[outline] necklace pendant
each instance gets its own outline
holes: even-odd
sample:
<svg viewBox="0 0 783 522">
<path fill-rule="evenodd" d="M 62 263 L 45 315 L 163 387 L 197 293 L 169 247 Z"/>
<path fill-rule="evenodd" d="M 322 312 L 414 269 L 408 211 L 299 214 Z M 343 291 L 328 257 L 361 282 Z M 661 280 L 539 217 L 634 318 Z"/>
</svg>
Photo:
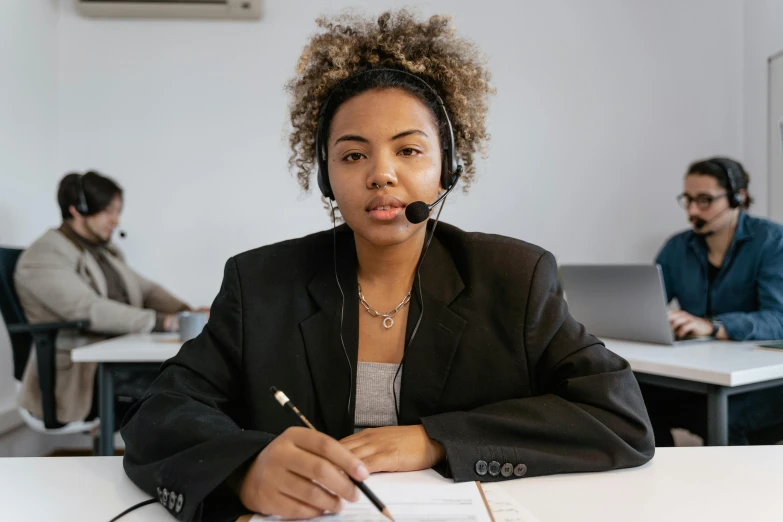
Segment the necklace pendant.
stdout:
<svg viewBox="0 0 783 522">
<path fill-rule="evenodd" d="M 383 325 L 386 329 L 390 329 L 394 324 L 394 321 L 392 317 L 385 317 L 383 321 Z"/>
</svg>

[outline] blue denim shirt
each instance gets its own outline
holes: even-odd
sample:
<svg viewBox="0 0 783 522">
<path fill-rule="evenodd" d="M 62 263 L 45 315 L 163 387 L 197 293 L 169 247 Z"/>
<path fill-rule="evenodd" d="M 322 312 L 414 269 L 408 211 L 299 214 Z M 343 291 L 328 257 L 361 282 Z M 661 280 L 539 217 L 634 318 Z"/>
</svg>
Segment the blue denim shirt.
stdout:
<svg viewBox="0 0 783 522">
<path fill-rule="evenodd" d="M 714 281 L 710 284 L 707 276 L 708 250 L 705 239 L 689 230 L 678 234 L 669 239 L 657 257 L 657 262 L 662 268 L 668 300 L 677 299 L 682 309 L 697 317 L 711 317 L 722 322 L 729 338 L 735 340 L 783 339 L 783 226 L 764 219 L 753 217 L 741 212 L 733 240 Z"/>
</svg>

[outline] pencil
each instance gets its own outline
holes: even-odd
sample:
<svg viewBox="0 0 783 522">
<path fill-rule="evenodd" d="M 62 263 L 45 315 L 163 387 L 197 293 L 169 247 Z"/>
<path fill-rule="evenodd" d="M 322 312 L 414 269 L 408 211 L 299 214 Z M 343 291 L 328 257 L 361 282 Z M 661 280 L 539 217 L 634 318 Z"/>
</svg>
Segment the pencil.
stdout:
<svg viewBox="0 0 783 522">
<path fill-rule="evenodd" d="M 294 413 L 301 424 L 310 429 L 317 431 L 316 429 L 290 400 L 283 392 L 273 386 L 269 389 L 280 405 Z M 375 495 L 364 482 L 358 481 L 349 475 L 348 477 L 364 494 L 383 515 L 388 519 L 394 522 L 394 519 L 386 506 Z"/>
</svg>

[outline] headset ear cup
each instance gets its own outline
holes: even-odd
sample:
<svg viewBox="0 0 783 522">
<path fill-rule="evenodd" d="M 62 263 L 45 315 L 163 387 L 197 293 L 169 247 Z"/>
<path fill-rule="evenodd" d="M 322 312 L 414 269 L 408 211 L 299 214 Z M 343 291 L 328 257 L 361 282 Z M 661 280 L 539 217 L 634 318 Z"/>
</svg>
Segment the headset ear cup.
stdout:
<svg viewBox="0 0 783 522">
<path fill-rule="evenodd" d="M 452 153 L 447 149 L 443 151 L 441 183 L 443 189 L 447 190 L 456 184 L 463 171 L 463 166 L 458 164 L 456 159 Z"/>
<path fill-rule="evenodd" d="M 317 177 L 317 182 L 320 190 L 323 196 L 331 200 L 335 200 L 330 184 L 328 176 L 327 164 L 326 160 L 322 157 L 321 135 L 323 124 L 322 118 L 319 118 L 318 128 L 317 128 L 315 140 L 316 163 L 318 168 Z"/>
<path fill-rule="evenodd" d="M 331 200 L 335 200 L 334 196 L 332 192 L 328 178 L 328 173 L 325 168 L 321 167 L 319 162 L 319 167 L 317 176 L 317 180 L 319 188 L 323 196 Z"/>
<path fill-rule="evenodd" d="M 728 200 L 731 208 L 738 208 L 743 204 L 744 200 L 743 196 L 739 192 L 740 183 L 736 173 L 745 173 L 741 165 L 737 162 L 728 158 L 716 157 L 707 161 L 718 166 L 725 174 L 728 181 L 728 191 L 729 195 Z"/>
<path fill-rule="evenodd" d="M 77 211 L 80 215 L 85 216 L 89 214 L 89 207 L 86 198 L 86 194 L 84 190 L 83 179 L 83 175 L 80 175 L 78 183 L 78 199 L 77 203 L 75 207 Z"/>
<path fill-rule="evenodd" d="M 441 175 L 441 185 L 443 190 L 447 190 L 451 186 L 453 179 L 452 174 L 450 170 L 450 161 L 447 150 L 443 150 L 443 155 Z"/>
</svg>

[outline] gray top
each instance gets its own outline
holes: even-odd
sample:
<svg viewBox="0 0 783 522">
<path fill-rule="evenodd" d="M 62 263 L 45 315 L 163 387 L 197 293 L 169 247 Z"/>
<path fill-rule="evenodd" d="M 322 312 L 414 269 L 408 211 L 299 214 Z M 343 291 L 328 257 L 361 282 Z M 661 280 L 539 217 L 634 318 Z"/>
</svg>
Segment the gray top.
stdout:
<svg viewBox="0 0 783 522">
<path fill-rule="evenodd" d="M 365 428 L 397 425 L 397 420 L 392 387 L 393 380 L 397 397 L 397 404 L 399 404 L 402 369 L 394 382 L 394 378 L 399 365 L 391 363 L 358 362 L 357 368 L 355 423 L 355 433 Z"/>
</svg>

